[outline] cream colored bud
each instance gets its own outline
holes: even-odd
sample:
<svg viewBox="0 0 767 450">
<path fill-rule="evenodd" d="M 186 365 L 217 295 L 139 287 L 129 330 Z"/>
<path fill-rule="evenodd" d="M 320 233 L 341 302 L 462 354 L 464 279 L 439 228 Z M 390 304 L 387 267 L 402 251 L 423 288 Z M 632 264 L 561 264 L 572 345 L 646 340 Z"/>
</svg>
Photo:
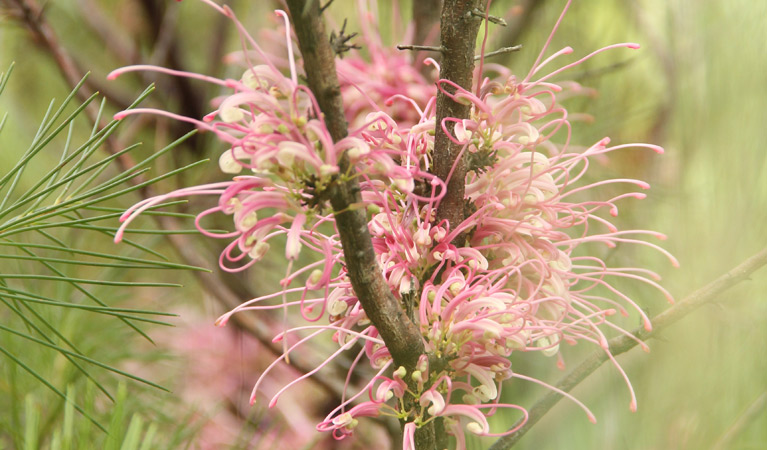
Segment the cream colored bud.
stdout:
<svg viewBox="0 0 767 450">
<path fill-rule="evenodd" d="M 314 269 L 316 270 L 313 270 L 308 280 L 311 284 L 315 284 L 319 283 L 319 282 L 322 277 L 323 273 L 323 271 L 319 269 Z"/>
<path fill-rule="evenodd" d="M 239 122 L 244 119 L 244 112 L 240 108 L 234 107 L 227 107 L 219 111 L 221 120 L 227 123 Z"/>
<path fill-rule="evenodd" d="M 226 151 L 220 156 L 219 161 L 219 166 L 222 172 L 229 174 L 234 174 L 238 173 L 242 171 L 242 165 L 237 162 L 230 151 Z"/>
<path fill-rule="evenodd" d="M 255 260 L 260 260 L 266 254 L 270 247 L 268 243 L 264 242 L 258 242 L 248 253 L 251 258 Z"/>
<path fill-rule="evenodd" d="M 466 425 L 466 429 L 471 432 L 475 434 L 480 435 L 484 433 L 483 426 L 476 422 L 471 422 Z"/>
<path fill-rule="evenodd" d="M 339 173 L 339 168 L 334 165 L 324 164 L 320 166 L 319 171 L 321 176 L 328 176 L 333 175 Z"/>
</svg>

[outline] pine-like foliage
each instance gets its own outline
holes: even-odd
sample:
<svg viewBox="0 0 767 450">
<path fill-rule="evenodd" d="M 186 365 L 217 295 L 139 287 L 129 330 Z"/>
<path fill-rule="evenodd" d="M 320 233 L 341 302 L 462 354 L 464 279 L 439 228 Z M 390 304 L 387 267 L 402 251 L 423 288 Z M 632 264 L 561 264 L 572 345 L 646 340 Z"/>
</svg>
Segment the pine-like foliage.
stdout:
<svg viewBox="0 0 767 450">
<path fill-rule="evenodd" d="M 103 144 L 115 134 L 118 123 L 113 121 L 102 127 L 95 125 L 86 133 L 82 133 L 85 109 L 99 98 L 97 93 L 78 103 L 76 97 L 83 81 L 59 104 L 52 101 L 29 147 L 21 153 L 15 165 L 0 169 L 0 346 L 2 379 L 8 381 L 0 384 L 0 408 L 11 413 L 4 416 L 0 428 L 8 429 L 15 445 L 29 440 L 20 424 L 29 420 L 30 408 L 23 406 L 24 398 L 41 384 L 54 393 L 55 402 L 45 409 L 49 428 L 63 408 L 77 410 L 104 432 L 108 427 L 71 395 L 64 394 L 68 386 L 86 384 L 80 392 L 95 390 L 113 403 L 110 372 L 159 389 L 166 388 L 115 366 L 115 362 L 130 354 L 124 339 L 134 332 L 151 341 L 144 328 L 148 325 L 170 325 L 165 321 L 171 313 L 120 306 L 120 299 L 137 292 L 151 295 L 178 284 L 155 281 L 161 271 L 197 268 L 171 262 L 147 243 L 152 237 L 126 240 L 129 246 L 113 246 L 111 242 L 122 210 L 120 200 L 135 201 L 137 193 L 156 182 L 175 175 L 199 163 L 158 175 L 150 173 L 151 163 L 180 143 L 181 139 L 143 159 L 134 153 L 138 143 L 104 157 Z M 0 76 L 0 95 L 8 83 L 13 65 Z M 117 165 L 129 153 L 139 161 L 130 167 Z M 169 232 L 154 228 L 137 233 L 162 235 Z M 134 102 L 133 108 L 151 93 L 151 86 Z M 95 122 L 99 123 L 106 103 L 102 99 Z M 0 132 L 9 120 L 7 111 L 0 120 Z"/>
</svg>

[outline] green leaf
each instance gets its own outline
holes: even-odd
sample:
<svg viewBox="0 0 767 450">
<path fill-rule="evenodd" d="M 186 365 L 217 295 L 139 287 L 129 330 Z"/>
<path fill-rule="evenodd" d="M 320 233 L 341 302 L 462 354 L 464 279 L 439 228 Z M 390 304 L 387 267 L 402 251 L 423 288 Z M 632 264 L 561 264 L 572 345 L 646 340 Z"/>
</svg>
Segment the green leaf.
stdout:
<svg viewBox="0 0 767 450">
<path fill-rule="evenodd" d="M 64 418 L 62 426 L 63 430 L 62 435 L 62 450 L 70 450 L 74 437 L 73 431 L 74 415 L 75 393 L 74 387 L 70 385 L 67 389 L 67 395 L 65 403 Z"/>
<path fill-rule="evenodd" d="M 108 386 L 95 372 L 106 371 L 165 391 L 161 385 L 117 368 L 119 359 L 131 354 L 122 334 L 96 336 L 105 345 L 121 345 L 121 351 L 105 353 L 98 358 L 84 355 L 98 322 L 109 321 L 128 327 L 151 342 L 151 337 L 137 325 L 172 325 L 161 319 L 175 314 L 127 306 L 115 307 L 113 299 L 136 287 L 165 288 L 181 286 L 167 281 L 173 277 L 158 275 L 169 270 L 206 270 L 169 261 L 157 247 L 157 239 L 124 239 L 121 246 L 112 245 L 124 204 L 135 201 L 150 186 L 203 163 L 199 162 L 164 173 L 151 172 L 153 162 L 182 143 L 192 132 L 144 158 L 135 156 L 138 144 L 102 155 L 104 145 L 119 130 L 119 121 L 110 121 L 104 128 L 96 125 L 106 112 L 106 100 L 101 98 L 96 121 L 85 123 L 82 112 L 99 97 L 96 93 L 81 102 L 74 101 L 84 79 L 60 103 L 52 100 L 27 148 L 19 152 L 16 162 L 0 169 L 0 314 L 6 310 L 0 327 L 0 358 L 7 358 L 12 396 L 8 402 L 15 447 L 46 445 L 68 449 L 92 443 L 91 430 L 107 431 L 95 418 L 96 395 L 112 399 Z M 29 389 L 28 379 L 41 384 L 61 400 L 57 405 L 40 409 L 38 405 L 19 406 L 19 401 Z M 157 427 L 151 427 L 142 441 L 141 434 L 145 426 L 142 418 L 134 416 L 124 441 L 120 435 L 119 440 L 128 450 L 152 444 Z M 147 215 L 154 218 L 161 215 L 187 218 L 191 215 L 157 210 L 184 203 L 176 200 L 152 207 Z M 123 430 L 125 417 L 122 410 L 115 410 L 109 431 Z M 133 228 L 131 234 L 163 236 L 170 233 L 164 230 Z M 78 404 L 72 382 L 83 380 L 85 404 Z M 57 430 L 51 419 L 57 408 L 63 408 L 63 424 Z M 8 84 L 12 67 L 0 76 L 0 94 Z M 154 88 L 150 85 L 130 107 L 135 108 Z M 132 167 L 121 166 L 123 159 L 129 155 L 138 162 Z M 32 440 L 31 435 L 55 437 L 52 441 Z M 89 419 L 76 425 L 74 411 Z M 15 377 L 16 366 L 30 377 Z M 0 123 L 1 131 L 9 119 L 7 113 Z M 58 385 L 67 386 L 66 397 Z M 73 370 L 61 370 L 61 362 Z M 41 414 L 49 416 L 48 420 L 40 421 Z M 178 233 L 191 233 L 197 230 L 182 230 Z"/>
<path fill-rule="evenodd" d="M 120 450 L 137 450 L 139 446 L 143 427 L 143 420 L 139 414 L 134 414 L 131 419 L 129 426 L 122 443 Z"/>
<path fill-rule="evenodd" d="M 154 443 L 158 428 L 156 424 L 152 423 L 149 427 L 147 431 L 141 444 L 140 450 L 150 450 L 155 448 Z"/>
<path fill-rule="evenodd" d="M 0 351 L 22 368 L 39 381 L 64 400 L 66 400 L 66 396 L 58 389 L 49 382 L 46 378 L 42 376 L 4 348 L 0 346 Z M 106 429 L 102 426 L 89 414 L 81 407 L 77 405 L 72 405 L 75 409 L 88 419 L 100 429 L 106 433 Z"/>
<path fill-rule="evenodd" d="M 124 425 L 125 405 L 125 401 L 127 397 L 127 389 L 125 384 L 121 383 L 118 388 L 117 402 L 116 402 L 111 422 L 107 433 L 108 435 L 104 450 L 119 450 Z"/>
<path fill-rule="evenodd" d="M 38 431 L 40 416 L 38 409 L 34 406 L 34 400 L 31 394 L 28 394 L 25 399 L 25 427 L 24 450 L 38 450 Z"/>
<path fill-rule="evenodd" d="M 112 372 L 148 385 L 164 391 L 169 392 L 168 389 L 160 385 L 145 379 L 105 364 L 93 359 L 75 352 L 70 351 L 58 346 L 32 336 L 7 327 L 1 324 L 0 325 L 0 329 L 9 333 L 46 347 L 53 349 L 61 353 L 77 358 L 95 365 Z"/>
</svg>

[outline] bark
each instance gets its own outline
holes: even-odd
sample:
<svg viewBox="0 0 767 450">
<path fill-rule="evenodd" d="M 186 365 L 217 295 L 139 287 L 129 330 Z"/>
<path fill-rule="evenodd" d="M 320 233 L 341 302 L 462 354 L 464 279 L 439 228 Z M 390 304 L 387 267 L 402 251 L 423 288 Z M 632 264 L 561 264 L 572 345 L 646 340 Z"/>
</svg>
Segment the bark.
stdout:
<svg viewBox="0 0 767 450">
<path fill-rule="evenodd" d="M 469 117 L 470 106 L 457 103 L 440 91 L 437 98 L 435 146 L 433 154 L 433 173 L 447 183 L 447 193 L 440 203 L 437 212 L 437 224 L 446 219 L 452 231 L 464 220 L 464 207 L 465 179 L 467 167 L 464 156 L 458 158 L 462 146 L 453 143 L 443 129 L 442 122 L 445 118 L 465 119 Z M 486 0 L 445 0 L 440 25 L 441 42 L 443 49 L 440 78 L 450 80 L 465 89 L 471 91 L 476 40 L 481 20 L 470 13 L 475 9 L 485 10 Z M 453 133 L 454 122 L 446 122 L 447 133 Z M 453 88 L 445 86 L 446 91 L 453 93 Z M 456 245 L 462 244 L 458 238 Z"/>
</svg>

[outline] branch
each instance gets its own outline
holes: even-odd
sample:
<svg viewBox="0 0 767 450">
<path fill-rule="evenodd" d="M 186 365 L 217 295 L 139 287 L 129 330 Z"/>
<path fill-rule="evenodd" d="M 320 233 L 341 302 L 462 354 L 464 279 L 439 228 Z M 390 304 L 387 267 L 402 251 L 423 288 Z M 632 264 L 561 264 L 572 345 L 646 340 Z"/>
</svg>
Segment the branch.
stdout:
<svg viewBox="0 0 767 450">
<path fill-rule="evenodd" d="M 726 290 L 749 277 L 755 271 L 767 264 L 767 247 L 707 285 L 695 291 L 673 306 L 652 318 L 653 330 L 649 332 L 643 328 L 636 329 L 632 334 L 641 340 L 646 340 L 657 336 L 661 330 L 666 328 L 699 307 L 713 301 Z M 527 422 L 516 432 L 499 439 L 491 446 L 491 450 L 502 450 L 509 449 L 541 419 L 562 397 L 551 390 L 529 410 L 529 416 Z M 595 351 L 554 386 L 563 391 L 568 392 L 597 369 L 608 359 L 606 352 L 602 351 Z M 620 336 L 609 340 L 610 351 L 614 357 L 625 352 L 637 345 L 636 341 L 626 336 Z M 519 421 L 510 429 L 520 426 Z"/>
<path fill-rule="evenodd" d="M 85 73 L 77 64 L 68 52 L 60 43 L 52 27 L 45 21 L 43 8 L 38 5 L 34 0 L 7 0 L 7 3 L 16 8 L 13 12 L 31 35 L 34 42 L 51 55 L 67 83 L 72 87 L 78 85 Z M 129 103 L 112 94 L 107 94 L 108 90 L 91 78 L 85 81 L 87 88 L 104 93 L 107 97 L 114 98 L 118 101 L 125 102 L 125 108 Z M 91 122 L 96 123 L 99 115 L 98 106 L 95 102 L 86 107 L 85 112 Z M 134 164 L 132 157 L 127 154 L 123 154 L 118 157 L 118 162 L 132 168 Z M 118 149 L 114 140 L 110 136 L 105 142 L 111 154 L 117 153 Z M 78 90 L 76 94 L 77 98 L 84 102 L 90 95 L 83 90 Z M 106 126 L 103 120 L 98 123 L 99 127 Z M 142 181 L 138 177 L 137 182 Z"/>
<path fill-rule="evenodd" d="M 126 35 L 111 18 L 106 15 L 100 5 L 94 0 L 77 0 L 76 3 L 78 8 L 79 16 L 83 21 L 98 37 L 103 43 L 105 48 L 121 62 L 125 64 L 135 64 L 139 55 L 139 51 Z"/>
<path fill-rule="evenodd" d="M 456 103 L 441 91 L 437 95 L 435 147 L 432 156 L 434 174 L 447 183 L 447 191 L 437 210 L 436 223 L 447 220 L 452 231 L 464 220 L 464 207 L 465 179 L 467 167 L 464 157 L 457 158 L 462 148 L 451 141 L 441 125 L 445 118 L 465 119 L 469 117 L 470 105 Z M 451 81 L 471 92 L 474 61 L 475 45 L 481 19 L 477 19 L 471 12 L 478 8 L 485 10 L 486 0 L 445 0 L 440 26 L 441 44 L 445 49 L 441 63 L 440 78 Z M 453 134 L 454 122 L 446 122 L 447 132 Z M 450 91 L 453 89 L 445 85 L 446 90 Z M 447 179 L 452 170 L 452 175 Z M 455 243 L 460 243 L 458 238 Z"/>
<path fill-rule="evenodd" d="M 355 176 L 347 177 L 341 176 L 336 178 L 327 191 L 334 213 L 337 228 L 341 239 L 346 266 L 352 286 L 366 314 L 384 341 L 396 365 L 404 366 L 409 373 L 413 371 L 420 356 L 425 352 L 423 340 L 419 329 L 406 315 L 384 279 L 376 258 L 368 228 L 368 221 L 362 203 L 359 184 Z M 316 98 L 331 136 L 335 142 L 344 138 L 348 132 L 335 65 L 334 56 L 319 10 L 319 2 L 310 0 L 287 0 L 302 56 L 309 87 Z M 433 426 L 425 426 L 416 431 L 416 442 L 419 449 L 435 449 Z M 347 155 L 343 153 L 339 162 L 340 174 L 348 174 L 352 171 Z"/>
<path fill-rule="evenodd" d="M 532 17 L 536 10 L 544 4 L 546 0 L 522 0 L 512 9 L 513 15 L 507 19 L 507 24 L 502 33 L 499 33 L 500 37 L 498 40 L 500 45 L 504 45 L 512 43 L 518 42 L 521 35 L 526 27 L 533 24 Z"/>
<path fill-rule="evenodd" d="M 481 18 L 486 20 L 489 22 L 505 27 L 507 26 L 507 22 L 503 18 L 487 14 L 486 12 L 478 8 L 476 8 L 470 12 L 473 16 Z"/>
<path fill-rule="evenodd" d="M 173 20 L 174 16 L 169 16 L 164 2 L 159 2 L 155 0 L 139 0 L 138 2 L 145 15 L 153 41 L 154 46 L 152 58 L 154 63 L 172 69 L 184 71 L 188 67 L 182 54 L 180 45 L 174 27 L 167 26 L 166 20 Z M 179 102 L 180 109 L 179 113 L 188 117 L 201 117 L 205 114 L 203 96 L 200 88 L 196 87 L 185 77 L 172 77 L 170 82 L 176 94 L 174 98 Z M 202 153 L 201 140 L 195 136 L 190 146 L 195 153 Z M 187 128 L 174 126 L 175 134 L 180 135 L 188 132 Z M 175 10 L 171 14 L 179 14 Z"/>
<path fill-rule="evenodd" d="M 229 321 L 242 330 L 253 336 L 266 348 L 275 355 L 282 355 L 283 349 L 281 344 L 274 343 L 269 331 L 272 327 L 265 320 L 254 314 L 234 314 Z M 215 272 L 207 273 L 195 271 L 194 275 L 207 293 L 217 299 L 228 311 L 242 304 L 242 297 L 237 293 Z M 186 236 L 174 234 L 165 236 L 185 264 L 200 267 L 205 267 L 209 261 L 205 257 L 201 256 L 196 246 L 190 244 Z M 324 376 L 311 376 L 310 378 L 329 394 L 337 398 L 342 398 L 344 387 L 339 378 Z M 316 365 L 312 361 L 308 361 L 296 352 L 290 356 L 290 364 L 301 373 L 309 373 Z M 162 229 L 168 230 L 179 229 L 174 219 L 166 216 L 157 215 L 153 217 Z"/>
<path fill-rule="evenodd" d="M 499 55 L 518 51 L 522 49 L 522 45 L 517 45 L 510 47 L 504 47 L 497 50 L 486 53 L 483 55 L 476 55 L 474 58 L 475 61 L 479 60 L 483 58 L 487 58 Z"/>
<path fill-rule="evenodd" d="M 416 45 L 406 45 L 400 44 L 395 47 L 399 50 L 404 50 L 427 51 L 440 53 L 442 53 L 446 50 L 440 46 Z"/>
<path fill-rule="evenodd" d="M 437 31 L 437 24 L 440 18 L 440 11 L 442 11 L 442 6 L 443 0 L 413 0 L 412 10 L 414 26 L 414 37 L 413 42 L 414 46 L 428 45 L 433 42 Z M 427 74 L 431 69 L 430 67 L 422 64 L 422 61 L 426 56 L 420 52 L 415 55 L 414 62 L 417 68 L 420 64 L 421 72 Z M 414 50 L 420 50 L 418 47 Z"/>
</svg>

